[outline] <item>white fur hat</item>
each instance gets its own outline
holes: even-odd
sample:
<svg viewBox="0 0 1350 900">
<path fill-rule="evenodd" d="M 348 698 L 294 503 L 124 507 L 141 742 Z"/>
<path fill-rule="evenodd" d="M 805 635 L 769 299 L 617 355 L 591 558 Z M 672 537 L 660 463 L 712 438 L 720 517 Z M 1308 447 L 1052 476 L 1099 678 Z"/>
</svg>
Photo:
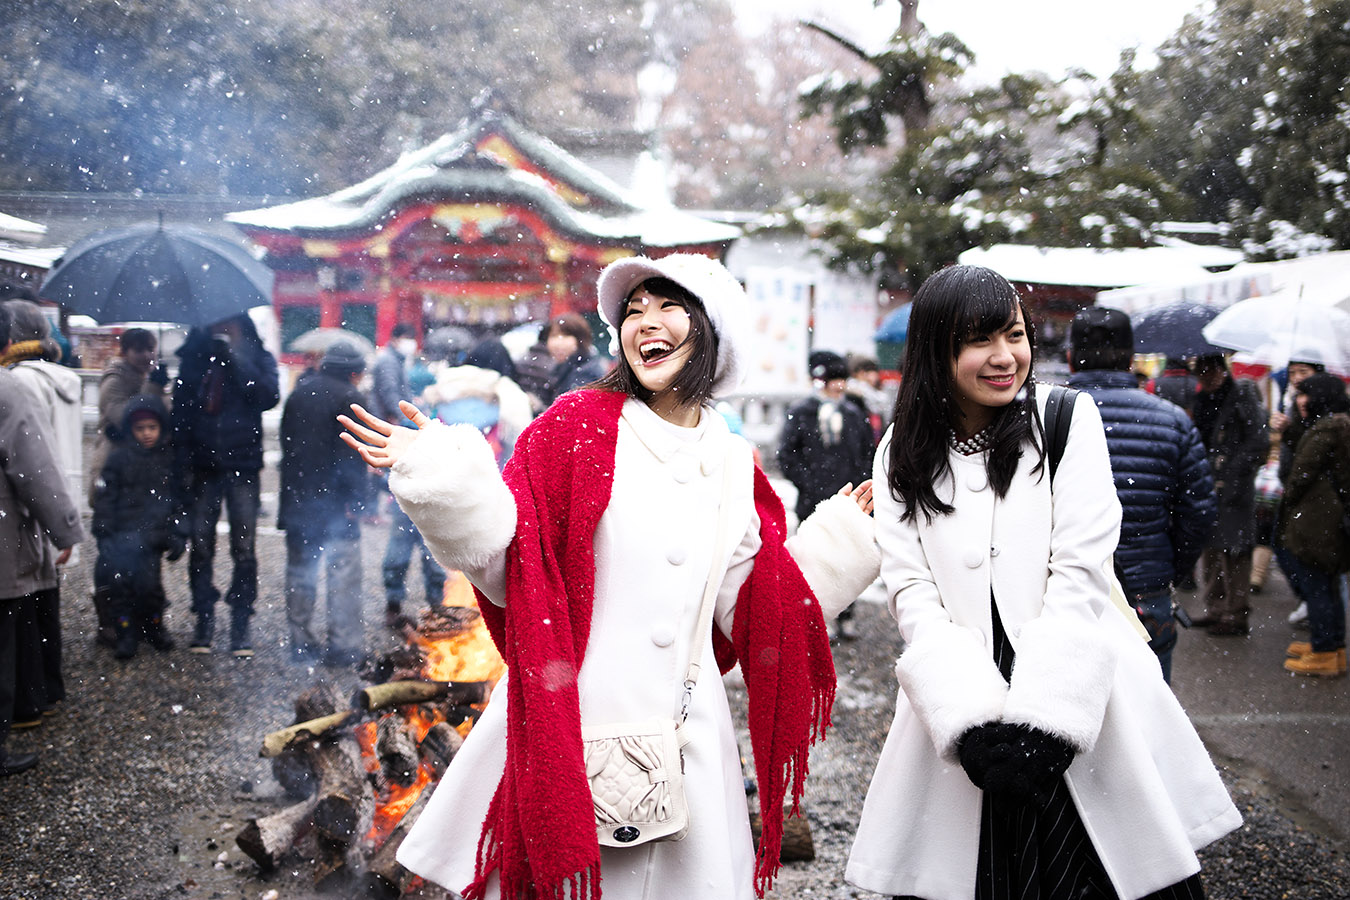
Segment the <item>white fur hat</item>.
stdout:
<svg viewBox="0 0 1350 900">
<path fill-rule="evenodd" d="M 612 346 L 619 348 L 617 333 L 623 307 L 630 292 L 640 283 L 651 277 L 664 277 L 682 286 L 702 302 L 719 340 L 718 360 L 712 388 L 713 397 L 733 393 L 742 381 L 749 312 L 749 302 L 744 290 L 735 278 L 721 263 L 702 255 L 680 253 L 656 259 L 632 257 L 613 262 L 604 269 L 598 280 L 598 310 L 603 321 L 610 327 Z"/>
</svg>

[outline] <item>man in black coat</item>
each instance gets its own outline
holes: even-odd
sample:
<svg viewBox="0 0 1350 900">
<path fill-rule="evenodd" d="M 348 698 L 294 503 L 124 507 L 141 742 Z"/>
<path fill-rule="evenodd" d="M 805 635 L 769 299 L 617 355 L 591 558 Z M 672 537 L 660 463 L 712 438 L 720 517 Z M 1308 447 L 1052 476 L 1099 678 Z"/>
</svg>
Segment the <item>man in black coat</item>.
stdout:
<svg viewBox="0 0 1350 900">
<path fill-rule="evenodd" d="M 188 513 L 190 528 L 189 576 L 196 626 L 189 650 L 195 653 L 209 653 L 214 630 L 215 607 L 221 592 L 212 584 L 217 524 L 224 506 L 228 515 L 233 573 L 226 600 L 231 610 L 230 651 L 238 658 L 253 656 L 249 625 L 257 593 L 256 526 L 260 503 L 260 472 L 263 462 L 261 413 L 277 405 L 280 395 L 276 360 L 263 346 L 249 317 L 240 315 L 205 328 L 192 328 L 178 354 L 181 360 L 171 410 L 176 477 L 191 505 Z"/>
<path fill-rule="evenodd" d="M 329 665 L 353 665 L 362 656 L 360 522 L 371 484 L 360 456 L 340 440 L 339 414 L 350 414 L 351 406 L 368 402 L 354 385 L 365 369 L 365 360 L 355 345 L 340 341 L 329 347 L 317 371 L 302 375 L 285 403 L 281 425 L 281 483 L 278 526 L 286 532 L 287 560 L 285 589 L 292 658 L 303 663 L 320 657 Z M 327 643 L 320 642 L 312 625 L 321 558 L 327 560 Z"/>
<path fill-rule="evenodd" d="M 1198 622 L 1207 626 L 1213 636 L 1245 636 L 1249 631 L 1251 555 L 1255 541 L 1255 473 L 1269 453 L 1267 414 L 1253 381 L 1233 379 L 1224 356 L 1209 356 L 1198 359 L 1195 367 L 1200 386 L 1193 409 L 1194 422 L 1206 446 L 1218 502 L 1218 523 L 1202 556 L 1206 613 Z"/>
<path fill-rule="evenodd" d="M 795 511 L 799 523 L 809 517 L 819 503 L 836 493 L 847 484 L 857 485 L 870 478 L 875 444 L 874 432 L 865 410 L 845 393 L 849 372 L 845 358 L 831 351 L 815 351 L 808 360 L 816 394 L 789 406 L 780 436 L 777 457 L 781 473 L 798 491 Z M 849 611 L 839 617 L 839 635 L 846 638 L 852 637 Z"/>
<path fill-rule="evenodd" d="M 1132 367 L 1134 341 L 1130 320 L 1123 311 L 1102 307 L 1090 307 L 1077 313 L 1069 328 L 1070 386 L 1090 393 L 1097 405 L 1104 425 L 1113 476 L 1123 515 L 1115 561 L 1125 594 L 1149 632 L 1150 646 L 1159 658 L 1165 679 L 1170 680 L 1172 651 L 1177 639 L 1171 588 L 1190 574 L 1214 525 L 1216 502 L 1204 444 L 1184 409 L 1139 388 Z"/>
</svg>

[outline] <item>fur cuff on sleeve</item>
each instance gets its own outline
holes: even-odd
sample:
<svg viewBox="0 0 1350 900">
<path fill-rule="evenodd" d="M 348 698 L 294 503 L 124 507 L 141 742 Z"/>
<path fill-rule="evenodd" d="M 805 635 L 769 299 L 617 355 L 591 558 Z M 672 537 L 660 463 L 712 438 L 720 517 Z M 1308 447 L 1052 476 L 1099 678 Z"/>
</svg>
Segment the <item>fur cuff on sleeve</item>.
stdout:
<svg viewBox="0 0 1350 900">
<path fill-rule="evenodd" d="M 851 498 L 835 495 L 821 502 L 787 543 L 788 548 L 820 604 L 826 621 L 830 621 L 849 605 L 878 577 L 880 569 L 880 552 L 875 541 L 874 519 L 863 512 Z"/>
<path fill-rule="evenodd" d="M 1113 685 L 1118 651 L 1100 624 L 1041 617 L 1025 623 L 1015 643 L 1016 657 L 1004 717 L 1005 721 L 1032 726 L 1062 738 L 1081 753 L 1092 750 L 1099 733 Z"/>
<path fill-rule="evenodd" d="M 436 421 L 422 430 L 414 444 L 392 469 L 388 484 L 397 501 L 422 534 L 432 555 L 445 567 L 458 570 L 483 568 L 495 556 L 505 550 L 514 536 L 516 524 L 516 503 L 500 474 L 491 448 L 476 427 L 462 424 L 447 426 Z"/>
<path fill-rule="evenodd" d="M 925 627 L 923 637 L 906 648 L 896 666 L 897 677 L 913 709 L 927 730 L 939 756 L 957 765 L 957 744 L 962 735 L 971 727 L 1002 719 L 1009 687 L 995 666 L 990 652 L 970 630 L 952 623 Z"/>
</svg>

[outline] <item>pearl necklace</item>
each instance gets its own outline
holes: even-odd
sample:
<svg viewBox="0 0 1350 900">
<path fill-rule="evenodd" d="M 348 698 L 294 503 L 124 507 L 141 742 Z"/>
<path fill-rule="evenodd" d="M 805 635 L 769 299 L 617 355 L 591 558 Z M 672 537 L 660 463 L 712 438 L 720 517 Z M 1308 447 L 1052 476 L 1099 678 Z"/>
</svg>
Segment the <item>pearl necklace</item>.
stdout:
<svg viewBox="0 0 1350 900">
<path fill-rule="evenodd" d="M 952 448 L 961 455 L 969 456 L 987 450 L 991 444 L 991 429 L 986 427 L 968 438 L 962 439 L 958 437 L 955 430 L 951 431 L 950 441 Z"/>
</svg>

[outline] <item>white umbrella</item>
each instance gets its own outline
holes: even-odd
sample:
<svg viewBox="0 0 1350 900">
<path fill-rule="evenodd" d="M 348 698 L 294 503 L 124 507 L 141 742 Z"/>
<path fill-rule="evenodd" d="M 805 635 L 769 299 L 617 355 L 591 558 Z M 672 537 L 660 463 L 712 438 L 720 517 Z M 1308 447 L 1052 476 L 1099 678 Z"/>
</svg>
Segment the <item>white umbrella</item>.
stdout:
<svg viewBox="0 0 1350 900">
<path fill-rule="evenodd" d="M 303 353 L 324 353 L 335 343 L 340 341 L 349 343 L 365 356 L 374 355 L 375 347 L 367 337 L 345 329 L 333 327 L 319 327 L 305 331 L 292 340 L 289 349 L 294 352 Z"/>
<path fill-rule="evenodd" d="M 1204 337 L 1214 345 L 1244 352 L 1251 362 L 1267 365 L 1275 369 L 1283 368 L 1292 360 L 1320 363 L 1330 370 L 1342 374 L 1350 374 L 1350 315 L 1335 307 L 1315 302 L 1289 292 L 1243 300 L 1224 310 L 1202 329 Z"/>
</svg>

